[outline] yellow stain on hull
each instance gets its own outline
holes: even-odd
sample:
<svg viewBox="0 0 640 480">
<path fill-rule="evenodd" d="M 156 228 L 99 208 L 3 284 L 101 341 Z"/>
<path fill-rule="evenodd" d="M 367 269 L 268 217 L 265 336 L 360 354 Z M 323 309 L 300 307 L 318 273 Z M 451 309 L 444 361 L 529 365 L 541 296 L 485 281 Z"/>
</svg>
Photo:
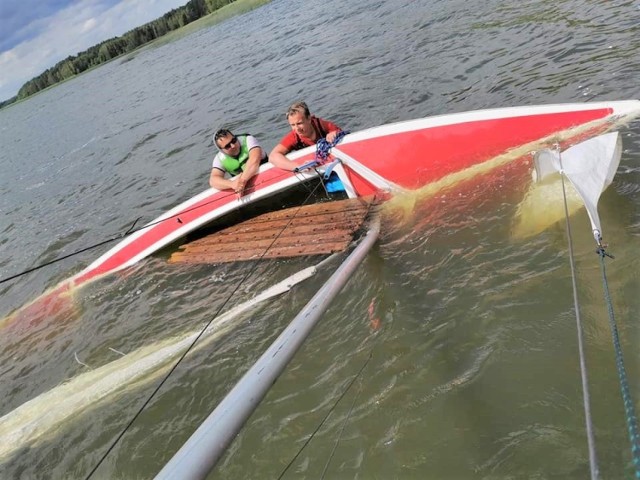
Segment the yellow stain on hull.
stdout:
<svg viewBox="0 0 640 480">
<path fill-rule="evenodd" d="M 629 122 L 632 117 L 622 117 L 624 118 L 601 120 L 556 133 L 543 139 L 520 146 L 493 158 L 458 172 L 448 175 L 417 190 L 402 192 L 393 196 L 384 206 L 385 216 L 397 225 L 410 223 L 422 213 L 415 207 L 422 202 L 442 194 L 449 189 L 462 186 L 466 182 L 476 179 L 510 163 L 523 158 L 533 159 L 533 153 L 544 148 L 552 148 L 557 144 L 570 144 L 585 140 L 583 137 L 595 136 L 620 127 Z M 564 207 L 559 177 L 556 182 L 530 186 L 529 190 L 518 207 L 513 229 L 513 238 L 525 238 L 539 233 L 564 218 Z M 570 182 L 565 181 L 567 192 L 567 202 L 570 215 L 579 210 L 584 205 Z"/>
<path fill-rule="evenodd" d="M 516 213 L 512 230 L 512 237 L 517 240 L 524 239 L 537 235 L 565 218 L 564 200 L 561 175 L 557 174 L 551 176 L 542 183 L 533 183 L 520 204 Z M 567 210 L 570 216 L 584 207 L 581 197 L 570 182 L 566 178 L 564 182 L 567 202 Z"/>
</svg>

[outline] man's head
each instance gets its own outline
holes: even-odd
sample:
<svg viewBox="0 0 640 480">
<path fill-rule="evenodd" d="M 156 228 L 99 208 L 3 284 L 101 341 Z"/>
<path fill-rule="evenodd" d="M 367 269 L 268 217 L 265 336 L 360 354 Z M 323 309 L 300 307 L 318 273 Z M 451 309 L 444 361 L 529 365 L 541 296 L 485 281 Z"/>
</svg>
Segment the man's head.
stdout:
<svg viewBox="0 0 640 480">
<path fill-rule="evenodd" d="M 217 131 L 214 135 L 214 141 L 219 150 L 226 154 L 234 157 L 238 155 L 240 151 L 240 143 L 235 135 L 228 129 L 222 128 Z"/>
<path fill-rule="evenodd" d="M 311 115 L 308 107 L 305 102 L 301 101 L 292 104 L 288 109 L 286 115 L 288 121 L 293 131 L 300 135 L 304 136 L 308 138 L 312 136 L 314 131 L 311 119 Z"/>
</svg>

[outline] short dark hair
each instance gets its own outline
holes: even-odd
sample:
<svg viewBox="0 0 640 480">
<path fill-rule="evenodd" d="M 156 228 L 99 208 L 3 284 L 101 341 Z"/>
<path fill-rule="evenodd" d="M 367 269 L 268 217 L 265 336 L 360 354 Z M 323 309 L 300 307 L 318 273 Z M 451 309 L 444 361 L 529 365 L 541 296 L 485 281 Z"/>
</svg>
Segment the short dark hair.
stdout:
<svg viewBox="0 0 640 480">
<path fill-rule="evenodd" d="M 217 140 L 228 135 L 233 136 L 233 134 L 229 129 L 225 128 L 221 128 L 215 132 L 213 136 L 213 140 L 216 145 L 217 145 Z"/>
</svg>

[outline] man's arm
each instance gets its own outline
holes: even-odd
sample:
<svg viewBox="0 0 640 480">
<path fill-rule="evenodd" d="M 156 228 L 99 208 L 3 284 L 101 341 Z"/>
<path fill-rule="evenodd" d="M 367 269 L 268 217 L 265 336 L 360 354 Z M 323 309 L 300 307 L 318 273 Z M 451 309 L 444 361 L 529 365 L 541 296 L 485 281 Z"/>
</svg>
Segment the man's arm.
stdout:
<svg viewBox="0 0 640 480">
<path fill-rule="evenodd" d="M 269 155 L 269 162 L 275 166 L 284 170 L 293 171 L 298 165 L 294 162 L 287 159 L 285 155 L 291 151 L 281 144 L 278 144 L 271 152 Z"/>
<path fill-rule="evenodd" d="M 332 143 L 335 139 L 337 135 L 342 129 L 338 126 L 332 122 L 322 119 L 318 119 L 323 127 L 324 131 L 328 132 L 325 138 L 326 138 L 327 142 Z"/>
<path fill-rule="evenodd" d="M 254 147 L 249 152 L 249 157 L 246 164 L 245 170 L 238 176 L 236 187 L 236 193 L 243 194 L 245 188 L 250 179 L 258 173 L 258 172 L 263 155 L 263 151 L 261 147 Z"/>
<path fill-rule="evenodd" d="M 217 168 L 212 168 L 209 180 L 209 185 L 213 188 L 220 190 L 231 189 L 235 190 L 236 186 L 236 182 L 224 178 L 226 173 Z"/>
<path fill-rule="evenodd" d="M 336 130 L 329 132 L 326 136 L 326 141 L 330 143 L 333 143 L 339 131 L 340 130 Z"/>
</svg>

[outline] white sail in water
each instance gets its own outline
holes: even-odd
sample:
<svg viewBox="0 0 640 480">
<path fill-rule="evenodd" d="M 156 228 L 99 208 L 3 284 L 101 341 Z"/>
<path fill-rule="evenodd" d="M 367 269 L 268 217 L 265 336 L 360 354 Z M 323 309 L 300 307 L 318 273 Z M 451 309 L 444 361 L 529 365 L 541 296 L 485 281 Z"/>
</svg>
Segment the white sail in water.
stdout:
<svg viewBox="0 0 640 480">
<path fill-rule="evenodd" d="M 592 230 L 597 243 L 601 242 L 601 229 L 597 206 L 601 194 L 611 183 L 620 161 L 622 149 L 622 143 L 618 132 L 612 132 L 588 140 L 572 147 L 561 153 L 557 151 L 545 149 L 537 153 L 535 157 L 536 180 L 540 181 L 550 174 L 557 172 L 563 173 L 567 177 L 582 199 L 587 210 L 592 226 Z"/>
</svg>

